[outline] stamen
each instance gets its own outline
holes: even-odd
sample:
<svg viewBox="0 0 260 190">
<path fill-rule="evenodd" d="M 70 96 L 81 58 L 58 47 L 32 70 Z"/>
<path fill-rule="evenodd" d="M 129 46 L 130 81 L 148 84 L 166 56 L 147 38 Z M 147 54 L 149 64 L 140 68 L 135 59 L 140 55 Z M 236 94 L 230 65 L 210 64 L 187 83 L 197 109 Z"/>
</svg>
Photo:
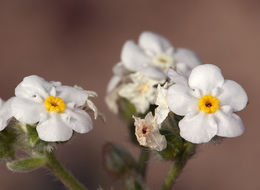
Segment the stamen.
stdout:
<svg viewBox="0 0 260 190">
<path fill-rule="evenodd" d="M 212 113 L 216 112 L 219 108 L 219 100 L 217 98 L 210 95 L 206 95 L 201 98 L 200 99 L 198 105 L 199 103 L 199 108 L 200 110 L 205 112 L 208 113 Z"/>
<path fill-rule="evenodd" d="M 49 112 L 53 112 L 54 111 L 58 113 L 60 113 L 64 111 L 66 107 L 66 105 L 63 100 L 59 97 L 49 96 L 49 98 L 48 96 L 44 102 L 45 106 L 45 107 Z"/>
</svg>

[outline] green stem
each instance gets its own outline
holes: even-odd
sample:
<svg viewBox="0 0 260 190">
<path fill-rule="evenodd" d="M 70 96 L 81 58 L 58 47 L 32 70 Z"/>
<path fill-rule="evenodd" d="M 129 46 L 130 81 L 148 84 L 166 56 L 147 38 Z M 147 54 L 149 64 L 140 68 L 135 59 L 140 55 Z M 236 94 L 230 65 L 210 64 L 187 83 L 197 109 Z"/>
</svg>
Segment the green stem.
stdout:
<svg viewBox="0 0 260 190">
<path fill-rule="evenodd" d="M 62 181 L 64 185 L 65 185 L 71 190 L 87 190 L 87 188 L 78 181 L 70 172 L 66 170 L 56 158 L 54 154 L 52 153 L 46 153 L 47 162 L 46 166 Z"/>
<path fill-rule="evenodd" d="M 182 170 L 186 164 L 189 158 L 192 156 L 195 149 L 195 145 L 191 143 L 187 143 L 184 150 L 182 155 L 176 160 L 170 169 L 164 181 L 162 188 L 162 190 L 170 190 L 178 177 Z"/>
<path fill-rule="evenodd" d="M 139 160 L 139 171 L 142 176 L 145 177 L 146 173 L 146 170 L 148 162 L 150 155 L 150 153 L 148 149 L 145 149 L 141 148 L 141 150 Z"/>
</svg>

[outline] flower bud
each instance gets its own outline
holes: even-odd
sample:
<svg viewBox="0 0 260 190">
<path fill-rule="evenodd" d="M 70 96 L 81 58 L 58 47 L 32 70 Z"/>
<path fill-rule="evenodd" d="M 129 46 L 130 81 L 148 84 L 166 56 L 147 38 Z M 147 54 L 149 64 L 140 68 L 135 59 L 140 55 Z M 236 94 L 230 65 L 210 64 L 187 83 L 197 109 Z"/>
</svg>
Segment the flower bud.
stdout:
<svg viewBox="0 0 260 190">
<path fill-rule="evenodd" d="M 34 170 L 39 168 L 45 165 L 46 163 L 46 159 L 42 157 L 35 157 L 31 158 L 27 158 L 11 162 L 9 162 L 6 164 L 8 169 L 15 172 L 26 172 Z"/>
<path fill-rule="evenodd" d="M 103 152 L 104 150 L 103 154 L 104 164 L 107 170 L 113 174 L 117 176 L 119 176 L 123 175 L 127 172 L 132 169 L 134 169 L 137 167 L 137 163 L 136 162 L 132 155 L 124 148 L 120 146 L 116 145 L 112 143 L 107 143 L 104 147 Z"/>
</svg>

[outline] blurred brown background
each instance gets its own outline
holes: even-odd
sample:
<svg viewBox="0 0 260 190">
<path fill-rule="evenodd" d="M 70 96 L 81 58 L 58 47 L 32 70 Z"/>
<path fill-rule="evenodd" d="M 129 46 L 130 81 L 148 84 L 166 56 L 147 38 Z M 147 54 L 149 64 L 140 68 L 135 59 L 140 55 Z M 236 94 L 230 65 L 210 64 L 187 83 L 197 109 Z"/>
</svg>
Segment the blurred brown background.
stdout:
<svg viewBox="0 0 260 190">
<path fill-rule="evenodd" d="M 124 123 L 108 110 L 104 102 L 105 91 L 107 83 L 112 74 L 111 68 L 119 60 L 122 44 L 128 39 L 137 39 L 139 34 L 144 30 L 151 30 L 165 36 L 177 47 L 187 47 L 197 52 L 205 63 L 215 64 L 222 68 L 225 77 L 237 81 L 247 90 L 250 102 L 249 107 L 239 114 L 243 119 L 246 126 L 246 133 L 239 138 L 227 139 L 220 145 L 201 144 L 197 154 L 188 164 L 175 186 L 175 190 L 200 190 L 205 189 L 216 190 L 231 189 L 242 190 L 246 189 L 253 190 L 260 189 L 260 141 L 260 130 L 256 116 L 259 112 L 259 100 L 260 38 L 260 1 L 256 0 L 219 1 L 187 0 L 133 0 L 129 1 L 119 0 L 89 0 L 85 1 L 77 0 L 41 0 L 1 0 L 0 5 L 0 77 L 1 98 L 7 99 L 14 94 L 14 89 L 24 76 L 35 74 L 39 75 L 49 80 L 57 80 L 69 85 L 78 84 L 86 89 L 96 91 L 100 96 L 94 101 L 107 117 L 107 122 L 95 121 L 95 127 L 93 131 L 84 135 L 78 135 L 66 145 L 59 146 L 58 157 L 83 183 L 88 185 L 90 189 L 96 189 L 98 184 L 107 189 L 111 187 L 119 189 L 117 180 L 110 177 L 104 172 L 101 160 L 102 145 L 108 141 L 119 142 L 130 148 L 133 153 L 137 155 L 138 151 L 129 142 L 127 131 Z M 0 169 L 0 190 L 28 190 L 65 189 L 61 183 L 57 180 L 46 170 L 41 170 L 26 174 L 16 174 L 9 172 L 2 163 Z M 163 163 L 152 157 L 149 168 L 148 183 L 153 190 L 158 190 L 170 164 Z"/>
</svg>

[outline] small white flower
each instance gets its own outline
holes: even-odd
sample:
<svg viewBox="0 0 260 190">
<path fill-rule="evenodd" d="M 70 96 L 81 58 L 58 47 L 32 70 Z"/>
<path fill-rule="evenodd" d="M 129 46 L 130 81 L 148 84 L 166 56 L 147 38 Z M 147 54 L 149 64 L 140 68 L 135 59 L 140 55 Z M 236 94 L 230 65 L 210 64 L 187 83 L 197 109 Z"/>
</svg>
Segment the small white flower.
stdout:
<svg viewBox="0 0 260 190">
<path fill-rule="evenodd" d="M 11 106 L 10 107 L 12 100 L 13 102 L 13 98 L 11 98 L 5 102 L 0 98 L 0 131 L 1 131 L 8 125 L 9 121 L 12 117 Z"/>
<path fill-rule="evenodd" d="M 188 141 L 195 143 L 201 143 L 210 141 L 215 135 L 225 137 L 233 137 L 240 136 L 244 131 L 244 126 L 242 121 L 239 116 L 233 113 L 244 109 L 248 101 L 247 95 L 243 88 L 237 83 L 231 80 L 224 80 L 220 69 L 216 66 L 208 64 L 198 66 L 192 70 L 188 81 L 188 85 L 176 84 L 172 86 L 168 89 L 167 97 L 168 105 L 173 112 L 179 115 L 186 116 L 179 122 L 180 132 L 181 136 Z"/>
<path fill-rule="evenodd" d="M 174 49 L 172 45 L 167 39 L 160 35 L 156 34 L 152 32 L 143 32 L 139 38 L 138 45 L 133 41 L 127 41 L 124 45 L 122 50 L 121 57 L 122 63 L 127 70 L 134 72 L 139 72 L 149 77 L 156 79 L 166 79 L 168 71 L 171 68 L 175 70 L 178 75 L 182 75 L 188 77 L 190 73 L 191 69 L 200 64 L 201 62 L 195 53 L 187 49 L 182 48 L 178 48 Z"/>
<path fill-rule="evenodd" d="M 155 110 L 155 115 L 157 119 L 157 123 L 160 124 L 165 120 L 168 115 L 169 111 L 170 112 L 166 98 L 167 91 L 166 87 L 167 85 L 166 83 L 163 87 L 159 85 L 158 84 L 157 90 L 157 94 L 155 102 L 156 106 L 157 104 L 158 106 Z"/>
<path fill-rule="evenodd" d="M 159 131 L 160 127 L 161 126 L 157 124 L 156 119 L 152 114 L 150 111 L 146 116 L 145 119 L 143 119 L 133 116 L 133 117 L 135 121 L 134 123 L 135 127 L 135 134 L 140 145 L 151 148 L 152 150 L 161 151 L 167 147 L 167 142 L 165 136 L 161 135 Z"/>
<path fill-rule="evenodd" d="M 16 119 L 27 124 L 33 124 L 38 123 L 36 129 L 40 139 L 51 142 L 62 141 L 66 141 L 70 139 L 73 133 L 73 130 L 79 133 L 87 133 L 93 128 L 92 121 L 89 115 L 82 108 L 88 100 L 89 95 L 88 91 L 86 91 L 77 87 L 63 86 L 58 82 L 46 82 L 43 78 L 33 75 L 24 78 L 22 82 L 16 87 L 15 92 L 16 97 L 13 100 L 11 105 L 13 114 Z"/>
<path fill-rule="evenodd" d="M 125 98 L 135 105 L 136 109 L 137 112 L 141 113 L 145 113 L 149 107 L 151 103 L 154 103 L 156 89 L 154 85 L 158 84 L 158 81 L 152 80 L 145 76 L 139 73 L 135 73 L 130 75 L 132 82 L 125 85 L 120 89 L 119 94 L 120 96 Z"/>
</svg>

